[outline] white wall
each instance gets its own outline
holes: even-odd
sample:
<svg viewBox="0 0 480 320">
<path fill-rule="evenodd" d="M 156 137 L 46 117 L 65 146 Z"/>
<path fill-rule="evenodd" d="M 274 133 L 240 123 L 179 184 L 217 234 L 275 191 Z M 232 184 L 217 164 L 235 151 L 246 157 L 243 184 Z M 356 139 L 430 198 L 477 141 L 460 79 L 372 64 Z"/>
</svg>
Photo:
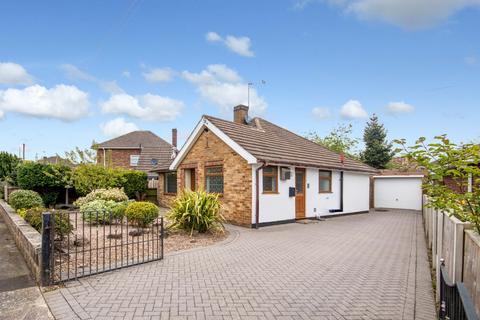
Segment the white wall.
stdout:
<svg viewBox="0 0 480 320">
<path fill-rule="evenodd" d="M 387 178 L 375 178 L 374 183 L 374 204 L 375 208 L 395 208 L 402 209 L 421 210 L 422 204 L 422 177 L 416 177 L 407 178 L 403 177 L 389 177 Z"/>
<path fill-rule="evenodd" d="M 330 209 L 340 209 L 340 171 L 332 171 L 332 193 L 319 193 L 318 168 L 307 168 L 306 173 L 306 217 L 312 217 L 326 215 L 349 213 L 369 210 L 369 175 L 346 172 L 344 172 L 344 212 L 330 213 Z M 295 167 L 290 167 L 291 173 L 291 179 L 285 181 L 279 180 L 278 194 L 262 194 L 262 187 L 263 183 L 261 170 L 260 175 L 260 223 L 295 219 L 295 197 L 288 197 L 289 187 L 295 187 Z M 252 224 L 255 224 L 255 169 L 259 166 L 255 164 L 252 168 L 252 179 L 253 183 L 252 194 Z"/>
<path fill-rule="evenodd" d="M 370 207 L 370 175 L 366 174 L 348 172 L 344 172 L 344 213 L 348 213 L 365 211 L 369 211 Z"/>
<path fill-rule="evenodd" d="M 294 175 L 295 171 L 295 167 L 290 167 L 291 173 L 291 179 L 283 181 L 278 178 L 278 194 L 264 194 L 262 191 L 263 182 L 262 177 L 262 171 L 259 172 L 260 180 L 260 223 L 295 219 L 295 197 L 289 197 L 289 187 L 295 187 L 295 179 Z M 254 166 L 252 169 L 253 193 L 254 191 L 252 198 L 254 202 L 252 206 L 253 210 L 252 215 L 252 223 L 255 223 L 255 168 L 259 166 Z"/>
</svg>

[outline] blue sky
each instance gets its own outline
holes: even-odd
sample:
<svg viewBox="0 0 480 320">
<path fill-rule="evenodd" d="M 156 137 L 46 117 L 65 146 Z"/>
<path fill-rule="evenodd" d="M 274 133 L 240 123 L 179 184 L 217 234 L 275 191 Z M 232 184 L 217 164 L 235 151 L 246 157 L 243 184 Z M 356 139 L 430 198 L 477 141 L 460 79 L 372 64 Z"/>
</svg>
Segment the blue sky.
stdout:
<svg viewBox="0 0 480 320">
<path fill-rule="evenodd" d="M 49 1 L 1 1 L 0 7 L 0 150 L 18 153 L 19 144 L 27 143 L 27 159 L 60 153 L 77 146 L 88 147 L 93 140 L 102 141 L 136 128 L 152 131 L 169 141 L 171 128 L 178 127 L 180 143 L 184 141 L 203 113 L 231 119 L 233 105 L 247 102 L 247 82 L 255 83 L 251 93 L 251 112 L 300 134 L 313 130 L 323 135 L 340 123 L 352 123 L 355 136 L 360 137 L 368 116 L 376 112 L 388 130 L 390 139 L 405 138 L 411 143 L 419 136 L 431 137 L 445 133 L 457 142 L 479 140 L 480 62 L 480 1 L 476 0 L 368 0 L 200 1 L 134 1 Z"/>
</svg>

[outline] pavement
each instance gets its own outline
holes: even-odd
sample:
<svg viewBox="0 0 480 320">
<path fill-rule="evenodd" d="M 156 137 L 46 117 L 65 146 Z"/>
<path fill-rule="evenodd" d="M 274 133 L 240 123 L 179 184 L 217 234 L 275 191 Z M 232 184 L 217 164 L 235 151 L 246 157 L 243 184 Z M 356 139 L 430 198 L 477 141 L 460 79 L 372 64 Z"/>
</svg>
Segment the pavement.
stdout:
<svg viewBox="0 0 480 320">
<path fill-rule="evenodd" d="M 17 248 L 12 236 L 4 222 L 3 218 L 0 215 L 0 320 L 15 320 L 19 319 L 30 320 L 36 320 L 53 319 L 39 288 L 37 286 L 25 262 L 23 257 Z"/>
<path fill-rule="evenodd" d="M 212 246 L 168 255 L 162 260 L 69 282 L 63 288 L 45 293 L 46 299 L 56 319 L 342 319 L 346 320 L 365 319 L 436 319 L 435 308 L 421 214 L 415 211 L 394 210 L 332 218 L 322 222 L 303 224 L 298 223 L 261 228 L 257 230 L 229 226 L 230 236 L 226 241 Z"/>
</svg>

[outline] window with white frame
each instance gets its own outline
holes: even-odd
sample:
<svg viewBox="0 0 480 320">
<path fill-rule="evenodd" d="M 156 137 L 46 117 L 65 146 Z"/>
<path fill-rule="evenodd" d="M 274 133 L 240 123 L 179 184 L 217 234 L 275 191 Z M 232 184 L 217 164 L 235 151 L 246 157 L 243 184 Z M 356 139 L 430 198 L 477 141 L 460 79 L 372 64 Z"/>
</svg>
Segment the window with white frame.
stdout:
<svg viewBox="0 0 480 320">
<path fill-rule="evenodd" d="M 140 155 L 130 155 L 130 166 L 138 166 L 138 162 L 139 162 Z"/>
</svg>

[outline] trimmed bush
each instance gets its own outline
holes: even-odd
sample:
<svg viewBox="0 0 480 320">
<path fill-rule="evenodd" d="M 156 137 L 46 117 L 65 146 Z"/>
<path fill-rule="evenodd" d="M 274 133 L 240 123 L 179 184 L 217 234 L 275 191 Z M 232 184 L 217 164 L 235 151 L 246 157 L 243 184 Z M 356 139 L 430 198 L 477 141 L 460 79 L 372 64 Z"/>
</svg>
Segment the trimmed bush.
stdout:
<svg viewBox="0 0 480 320">
<path fill-rule="evenodd" d="M 84 221 L 91 224 L 110 224 L 110 222 L 114 222 L 116 221 L 124 217 L 114 217 L 113 212 L 114 208 L 119 204 L 116 202 L 111 200 L 107 201 L 103 200 L 94 200 L 85 204 L 80 207 L 80 213 Z"/>
<path fill-rule="evenodd" d="M 118 174 L 116 174 L 114 169 L 106 168 L 105 167 L 93 164 L 82 164 L 75 168 L 72 176 L 73 184 L 77 193 L 80 195 L 86 195 L 94 190 L 99 189 L 104 189 L 118 187 L 120 186 L 120 182 Z"/>
<path fill-rule="evenodd" d="M 125 214 L 129 222 L 130 222 L 142 228 L 146 227 L 155 221 L 159 214 L 159 208 L 155 204 L 148 202 L 138 201 L 140 202 L 130 202 L 125 210 Z"/>
<path fill-rule="evenodd" d="M 81 206 L 95 200 L 103 200 L 108 201 L 123 202 L 128 200 L 127 196 L 123 190 L 118 188 L 113 188 L 109 189 L 98 189 L 91 192 L 84 197 L 77 199 L 74 204 L 77 206 Z"/>
<path fill-rule="evenodd" d="M 34 207 L 43 207 L 43 203 L 42 199 L 38 193 L 34 191 L 28 190 L 16 190 L 11 193 L 9 197 L 9 203 L 15 210 L 22 209 L 28 209 Z"/>
<path fill-rule="evenodd" d="M 185 190 L 176 197 L 173 202 L 167 217 L 170 223 L 169 227 L 181 229 L 188 231 L 193 235 L 193 231 L 197 231 L 203 233 L 211 230 L 223 232 L 224 228 L 223 224 L 224 220 L 223 216 L 220 213 L 221 205 L 217 194 L 207 193 L 203 191 L 193 191 Z"/>
<path fill-rule="evenodd" d="M 66 211 L 59 210 L 49 211 L 54 214 L 54 224 L 55 234 L 61 239 L 65 236 L 72 232 L 73 226 L 69 218 L 69 213 Z M 43 231 L 42 230 L 42 213 L 49 210 L 42 207 L 36 207 L 28 209 L 20 209 L 18 212 L 22 217 L 28 223 L 35 229 L 39 232 Z"/>
</svg>

